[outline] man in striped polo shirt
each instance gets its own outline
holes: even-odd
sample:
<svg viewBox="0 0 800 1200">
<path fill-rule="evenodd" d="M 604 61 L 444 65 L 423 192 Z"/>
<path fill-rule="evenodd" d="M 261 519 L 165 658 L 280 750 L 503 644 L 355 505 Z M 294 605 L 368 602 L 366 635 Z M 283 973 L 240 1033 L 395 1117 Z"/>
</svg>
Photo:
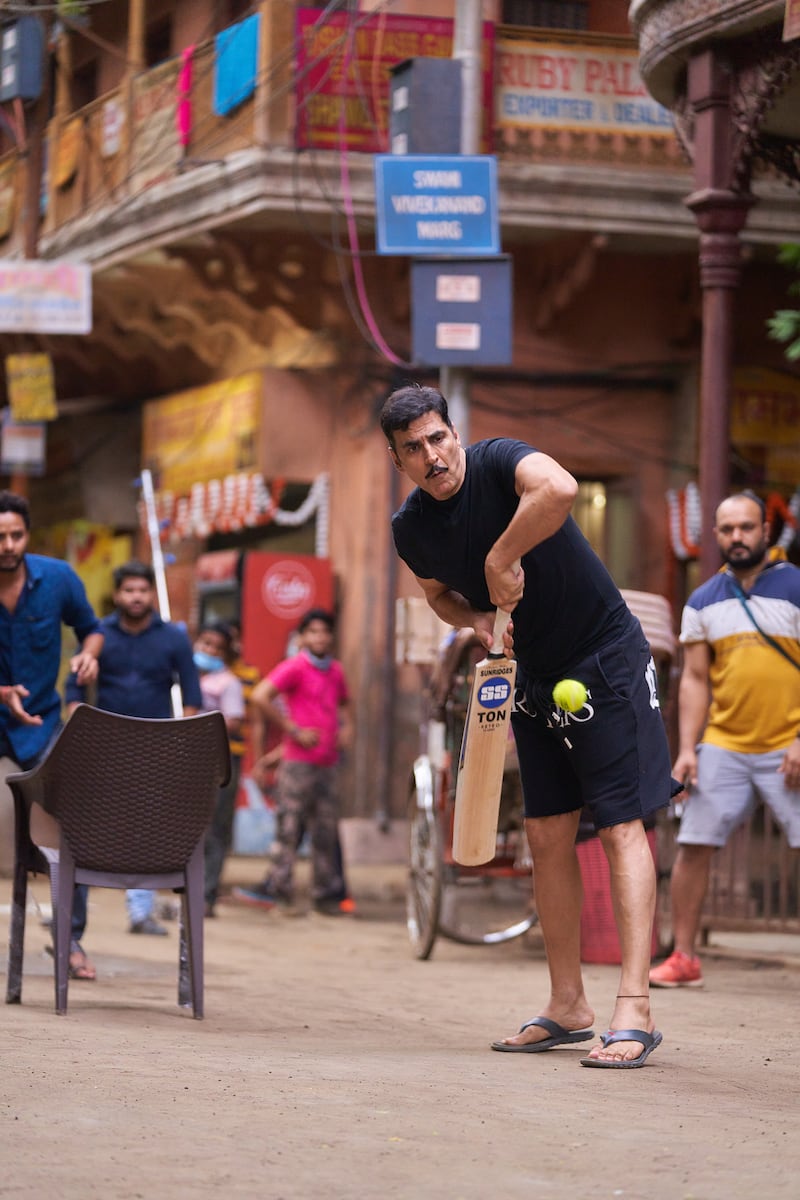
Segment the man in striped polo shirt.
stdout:
<svg viewBox="0 0 800 1200">
<path fill-rule="evenodd" d="M 652 987 L 702 987 L 703 979 L 695 944 L 714 851 L 745 821 L 760 799 L 770 807 L 793 848 L 800 847 L 800 570 L 768 550 L 769 529 L 762 500 L 749 491 L 730 496 L 717 508 L 715 532 L 724 563 L 720 571 L 691 594 L 683 612 L 680 640 L 684 647 L 684 662 L 679 691 L 679 752 L 672 774 L 687 787 L 687 799 L 678 837 L 679 846 L 671 878 L 671 906 L 674 943 L 673 955 L 649 973 Z"/>
</svg>

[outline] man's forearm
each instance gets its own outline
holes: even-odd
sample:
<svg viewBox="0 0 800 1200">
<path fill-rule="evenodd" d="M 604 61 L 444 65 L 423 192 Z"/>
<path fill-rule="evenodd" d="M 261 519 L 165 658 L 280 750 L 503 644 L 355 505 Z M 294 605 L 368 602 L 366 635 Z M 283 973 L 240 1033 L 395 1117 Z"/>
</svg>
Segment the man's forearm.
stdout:
<svg viewBox="0 0 800 1200">
<path fill-rule="evenodd" d="M 458 628 L 465 627 L 472 627 L 478 614 L 461 594 L 451 590 L 446 590 L 435 594 L 426 593 L 427 602 L 434 612 L 446 623 Z"/>
<path fill-rule="evenodd" d="M 94 657 L 98 658 L 103 647 L 104 641 L 104 634 L 97 632 L 88 635 L 84 640 L 81 646 L 81 652 L 88 653 Z"/>
<path fill-rule="evenodd" d="M 693 750 L 701 737 L 707 720 L 710 697 L 709 687 L 705 682 L 694 679 L 682 679 L 679 689 L 679 744 L 681 750 Z"/>
</svg>

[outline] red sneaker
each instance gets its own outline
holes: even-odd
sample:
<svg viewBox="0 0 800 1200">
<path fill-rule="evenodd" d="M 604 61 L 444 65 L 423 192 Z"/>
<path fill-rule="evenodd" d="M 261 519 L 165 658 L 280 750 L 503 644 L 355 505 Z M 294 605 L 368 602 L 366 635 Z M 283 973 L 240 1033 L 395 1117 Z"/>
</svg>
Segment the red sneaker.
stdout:
<svg viewBox="0 0 800 1200">
<path fill-rule="evenodd" d="M 674 988 L 679 987 L 702 987 L 704 983 L 699 958 L 689 956 L 679 951 L 674 951 L 664 962 L 649 971 L 649 982 L 652 987 Z"/>
</svg>

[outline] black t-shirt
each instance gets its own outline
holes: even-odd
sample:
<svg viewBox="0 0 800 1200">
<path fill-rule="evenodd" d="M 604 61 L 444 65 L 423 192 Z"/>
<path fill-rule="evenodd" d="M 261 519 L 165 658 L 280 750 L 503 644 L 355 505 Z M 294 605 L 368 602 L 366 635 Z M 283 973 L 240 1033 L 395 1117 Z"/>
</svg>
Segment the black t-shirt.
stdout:
<svg viewBox="0 0 800 1200">
<path fill-rule="evenodd" d="M 398 553 L 418 578 L 435 579 L 465 597 L 477 611 L 492 610 L 484 572 L 485 557 L 514 516 L 519 500 L 515 488 L 515 470 L 520 460 L 536 450 L 523 442 L 507 439 L 490 439 L 466 448 L 466 477 L 457 494 L 443 501 L 435 500 L 417 487 L 392 519 L 393 536 Z M 514 647 L 519 661 L 531 676 L 559 676 L 587 656 L 631 628 L 632 618 L 614 582 L 570 516 L 559 531 L 522 556 L 526 590 L 514 614 Z"/>
</svg>

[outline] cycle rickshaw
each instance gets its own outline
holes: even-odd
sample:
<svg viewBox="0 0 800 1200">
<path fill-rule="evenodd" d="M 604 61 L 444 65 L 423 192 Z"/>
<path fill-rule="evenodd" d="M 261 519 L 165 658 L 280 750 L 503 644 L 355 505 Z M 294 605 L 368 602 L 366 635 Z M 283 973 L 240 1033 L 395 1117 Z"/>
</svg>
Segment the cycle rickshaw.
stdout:
<svg viewBox="0 0 800 1200">
<path fill-rule="evenodd" d="M 536 924 L 531 861 L 524 828 L 523 803 L 513 738 L 509 738 L 501 797 L 495 858 L 486 864 L 469 868 L 456 863 L 452 855 L 452 831 L 456 769 L 475 664 L 486 654 L 471 630 L 453 630 L 439 622 L 436 629 L 440 642 L 435 652 L 405 661 L 433 662 L 426 697 L 428 710 L 423 724 L 424 750 L 415 761 L 410 784 L 409 811 L 409 870 L 407 886 L 407 925 L 412 948 L 419 959 L 429 958 L 438 935 L 466 944 L 496 944 L 522 936 Z M 669 604 L 663 596 L 631 590 L 622 593 L 649 640 L 658 671 L 662 704 L 672 690 L 670 677 L 676 648 Z M 407 626 L 421 615 L 414 601 L 405 600 L 403 623 Z M 670 823 L 665 817 L 659 824 L 660 842 L 672 841 Z M 590 819 L 578 839 L 594 843 L 596 837 Z M 665 844 L 657 858 L 671 860 L 671 848 Z"/>
<path fill-rule="evenodd" d="M 449 632 L 434 661 L 427 697 L 428 714 L 423 726 L 426 747 L 414 764 L 410 787 L 409 812 L 409 870 L 407 890 L 407 925 L 414 953 L 421 959 L 429 958 L 438 935 L 467 944 L 495 944 L 523 935 L 537 922 L 533 901 L 531 863 L 524 828 L 522 799 L 513 737 L 508 740 L 500 807 L 496 852 L 492 861 L 472 868 L 458 865 L 452 857 L 452 831 L 456 767 L 475 665 L 486 653 L 470 629 Z"/>
</svg>

